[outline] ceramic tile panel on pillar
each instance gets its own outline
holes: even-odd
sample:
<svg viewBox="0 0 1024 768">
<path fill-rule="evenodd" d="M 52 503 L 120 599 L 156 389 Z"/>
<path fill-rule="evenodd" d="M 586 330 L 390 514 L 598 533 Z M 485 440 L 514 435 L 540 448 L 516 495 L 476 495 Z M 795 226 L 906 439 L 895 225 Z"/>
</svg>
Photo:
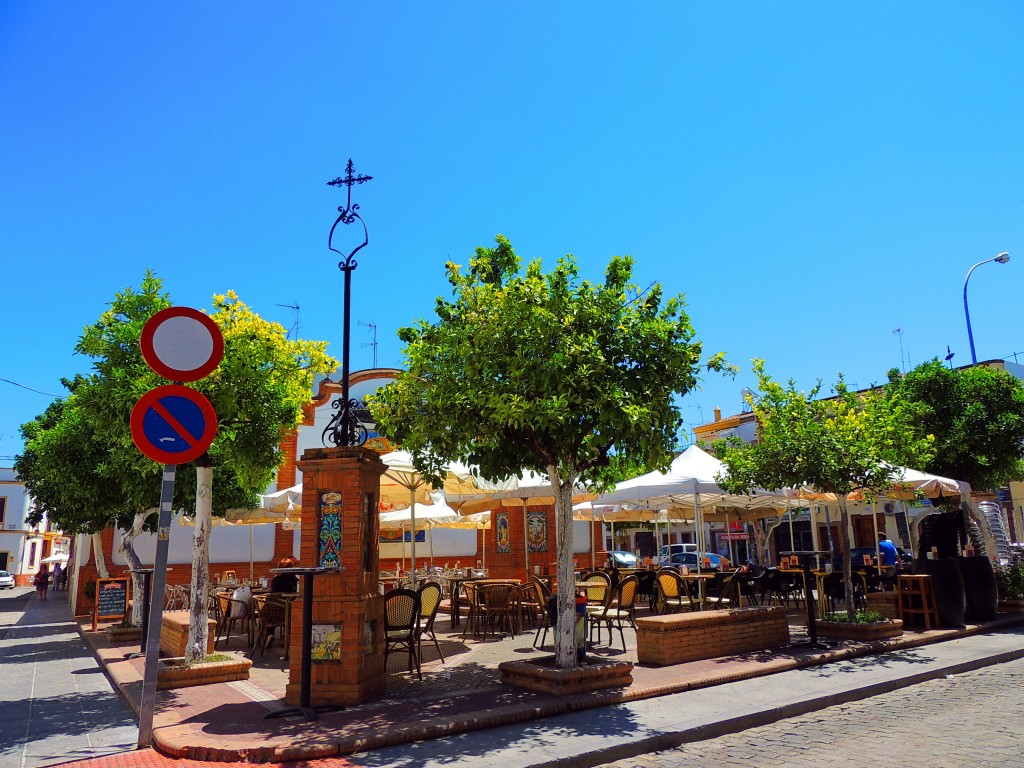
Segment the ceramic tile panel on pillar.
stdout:
<svg viewBox="0 0 1024 768">
<path fill-rule="evenodd" d="M 315 705 L 351 705 L 366 701 L 383 694 L 385 677 L 383 602 L 378 590 L 379 485 L 385 466 L 375 451 L 360 447 L 308 449 L 297 464 L 303 473 L 300 566 L 337 567 L 339 572 L 316 575 L 313 581 L 313 656 L 311 678 L 311 704 Z M 301 656 L 301 599 L 292 605 L 290 648 L 290 680 L 285 693 L 288 703 L 298 703 Z"/>
</svg>

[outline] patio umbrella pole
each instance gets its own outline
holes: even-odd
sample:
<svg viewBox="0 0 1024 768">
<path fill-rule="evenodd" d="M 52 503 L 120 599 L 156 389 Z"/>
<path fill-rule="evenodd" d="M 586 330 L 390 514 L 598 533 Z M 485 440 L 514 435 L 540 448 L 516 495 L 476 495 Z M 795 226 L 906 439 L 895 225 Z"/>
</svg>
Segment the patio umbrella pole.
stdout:
<svg viewBox="0 0 1024 768">
<path fill-rule="evenodd" d="M 524 541 L 524 549 L 526 576 L 526 580 L 529 581 L 530 576 L 529 553 L 529 537 L 527 515 L 527 510 L 528 500 L 524 498 L 523 503 Z"/>
<path fill-rule="evenodd" d="M 415 488 L 410 487 L 410 495 L 411 509 L 410 514 L 411 538 L 411 548 L 410 546 L 411 558 L 412 585 L 414 589 L 417 585 L 416 562 L 416 534 L 415 507 L 416 503 L 415 498 Z"/>
<path fill-rule="evenodd" d="M 909 516 L 908 507 L 906 501 L 901 501 L 909 538 L 910 547 L 912 555 L 915 555 L 917 551 L 917 544 L 915 540 L 913 529 Z"/>
<path fill-rule="evenodd" d="M 429 546 L 430 569 L 433 570 L 434 566 L 434 558 L 433 535 L 434 525 L 432 522 L 428 524 Z"/>
<path fill-rule="evenodd" d="M 735 546 L 735 542 L 732 536 L 732 531 L 727 531 L 730 537 L 729 540 L 729 544 L 730 558 L 733 565 L 737 565 Z M 740 523 L 740 516 L 737 511 L 737 522 Z"/>
<path fill-rule="evenodd" d="M 253 539 L 253 525 L 248 525 L 249 541 L 249 580 L 250 584 L 253 583 L 254 577 L 254 572 Z"/>
<path fill-rule="evenodd" d="M 877 502 L 873 502 L 871 506 L 872 514 L 871 518 L 873 523 L 872 527 L 874 530 L 872 531 L 876 550 L 876 562 L 879 568 L 879 575 L 881 575 L 881 570 L 880 543 L 877 535 L 878 531 L 877 512 Z M 884 513 L 883 516 L 883 525 L 885 525 L 884 518 Z"/>
<path fill-rule="evenodd" d="M 591 499 L 590 504 L 590 537 L 591 560 L 591 570 L 596 570 L 596 550 L 594 530 L 594 511 L 593 502 Z"/>
<path fill-rule="evenodd" d="M 698 486 L 696 477 L 693 479 L 694 493 L 694 503 L 696 534 L 696 538 L 698 547 L 697 560 L 697 573 L 700 574 L 702 570 L 703 555 L 706 550 L 703 545 L 704 537 L 704 533 L 702 521 L 702 511 L 700 506 Z"/>
<path fill-rule="evenodd" d="M 833 557 L 836 553 L 831 526 L 831 522 L 829 508 L 829 504 L 824 505 L 825 513 L 826 532 L 830 552 Z"/>
</svg>

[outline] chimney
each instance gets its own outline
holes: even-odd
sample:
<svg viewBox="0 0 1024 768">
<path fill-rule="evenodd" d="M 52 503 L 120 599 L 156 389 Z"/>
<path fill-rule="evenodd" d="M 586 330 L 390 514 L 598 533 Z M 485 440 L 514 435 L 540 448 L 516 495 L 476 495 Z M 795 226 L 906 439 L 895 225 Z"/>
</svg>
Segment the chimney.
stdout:
<svg viewBox="0 0 1024 768">
<path fill-rule="evenodd" d="M 721 420 L 721 408 L 717 406 L 714 409 L 714 421 L 717 422 Z"/>
</svg>

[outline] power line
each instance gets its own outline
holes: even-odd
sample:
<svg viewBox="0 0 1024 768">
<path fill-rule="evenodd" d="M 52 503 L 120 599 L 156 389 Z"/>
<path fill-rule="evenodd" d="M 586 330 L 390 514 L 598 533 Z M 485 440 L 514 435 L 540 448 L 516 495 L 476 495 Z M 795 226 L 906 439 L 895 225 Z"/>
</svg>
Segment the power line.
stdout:
<svg viewBox="0 0 1024 768">
<path fill-rule="evenodd" d="M 25 389 L 29 391 L 50 397 L 57 398 L 63 397 L 63 396 L 45 392 L 4 378 L 0 377 L 0 381 Z"/>
</svg>

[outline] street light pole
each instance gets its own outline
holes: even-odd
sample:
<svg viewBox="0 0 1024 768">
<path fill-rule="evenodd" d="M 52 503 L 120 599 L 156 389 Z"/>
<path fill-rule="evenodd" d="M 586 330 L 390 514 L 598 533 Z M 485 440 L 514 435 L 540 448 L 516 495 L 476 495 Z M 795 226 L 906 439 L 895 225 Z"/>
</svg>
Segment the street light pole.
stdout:
<svg viewBox="0 0 1024 768">
<path fill-rule="evenodd" d="M 354 175 L 353 163 L 350 158 L 346 167 L 346 175 L 327 182 L 330 186 L 347 188 L 347 204 L 338 207 L 339 215 L 330 230 L 328 248 L 345 258 L 337 265 L 344 274 L 343 319 L 342 397 L 334 401 L 332 408 L 339 409 L 324 429 L 321 440 L 325 446 L 333 445 L 339 447 L 364 444 L 367 438 L 366 430 L 356 417 L 355 410 L 360 404 L 350 398 L 349 387 L 350 372 L 349 367 L 351 283 L 351 273 L 357 266 L 354 256 L 368 244 L 368 231 L 358 212 L 360 206 L 351 202 L 352 186 L 370 181 L 374 177 L 363 175 Z M 338 224 L 349 225 L 358 220 L 364 230 L 364 240 L 347 254 L 334 247 L 333 238 Z"/>
<path fill-rule="evenodd" d="M 963 293 L 964 308 L 971 354 L 972 360 L 972 365 L 977 365 L 977 360 L 969 313 L 967 293 L 968 283 L 971 274 L 977 267 L 990 262 L 996 262 L 1001 264 L 1005 264 L 1010 260 L 1010 256 L 1007 252 L 1003 252 L 995 257 L 981 261 L 973 265 L 968 272 L 965 279 Z"/>
</svg>

